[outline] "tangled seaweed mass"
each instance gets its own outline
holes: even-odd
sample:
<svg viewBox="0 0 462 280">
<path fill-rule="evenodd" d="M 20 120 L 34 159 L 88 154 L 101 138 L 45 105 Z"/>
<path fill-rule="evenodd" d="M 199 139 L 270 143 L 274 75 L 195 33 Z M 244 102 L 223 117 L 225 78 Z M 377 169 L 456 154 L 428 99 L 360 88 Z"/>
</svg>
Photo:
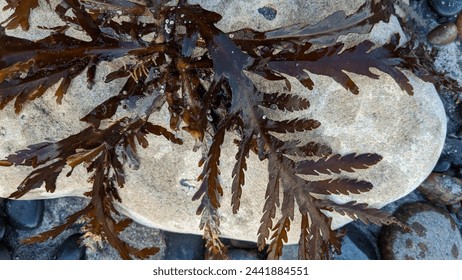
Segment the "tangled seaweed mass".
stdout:
<svg viewBox="0 0 462 280">
<path fill-rule="evenodd" d="M 17 113 L 56 84 L 55 94 L 57 103 L 61 103 L 74 78 L 86 72 L 89 89 L 94 82 L 96 70 L 101 63 L 127 59 L 123 66 L 106 76 L 105 83 L 121 78 L 125 83 L 118 93 L 101 103 L 80 120 L 88 124 L 84 130 L 59 141 L 38 143 L 9 155 L 0 162 L 1 166 L 29 166 L 32 170 L 9 198 L 19 198 L 34 189 L 44 187 L 49 192 L 55 192 L 57 179 L 65 167 L 73 169 L 81 165 L 86 168 L 93 188 L 84 195 L 91 198 L 84 208 L 68 217 L 65 223 L 39 235 L 26 239 L 26 243 L 41 242 L 58 235 L 74 223 L 83 223 L 83 230 L 98 236 L 116 249 L 124 259 L 148 257 L 157 252 L 159 248 L 135 248 L 119 238 L 119 233 L 132 223 L 131 219 L 121 219 L 114 203 L 123 203 L 117 191 L 125 185 L 125 167 L 137 168 L 139 147 L 148 147 L 148 134 L 161 136 L 178 145 L 184 143 L 175 132 L 182 129 L 196 140 L 196 148 L 203 150 L 199 188 L 192 199 L 198 203 L 208 259 L 226 259 L 226 248 L 220 240 L 219 218 L 220 198 L 224 193 L 219 176 L 232 176 L 231 196 L 233 214 L 239 211 L 249 153 L 254 153 L 267 164 L 269 174 L 259 230 L 256 234 L 259 250 L 267 250 L 269 259 L 278 259 L 295 215 L 301 215 L 299 259 L 328 259 L 333 250 L 340 252 L 341 235 L 331 229 L 331 220 L 324 212 L 336 212 L 367 223 L 386 224 L 400 224 L 396 219 L 365 204 L 353 202 L 339 204 L 329 199 L 329 195 L 367 192 L 373 188 L 372 183 L 346 177 L 317 180 L 305 179 L 298 175 L 328 175 L 370 168 L 383 158 L 376 153 L 337 155 L 324 143 L 283 140 L 278 135 L 313 130 L 321 126 L 317 120 L 301 118 L 278 120 L 268 118 L 263 110 L 297 111 L 309 108 L 309 99 L 290 93 L 291 85 L 286 76 L 294 77 L 310 90 L 316 85 L 308 73 L 328 76 L 353 94 L 361 91 L 347 73 L 365 75 L 373 79 L 379 78 L 370 69 L 377 69 L 391 76 L 403 90 L 412 95 L 413 89 L 401 69 L 407 69 L 426 81 L 442 80 L 441 86 L 448 85 L 434 69 L 424 50 L 409 43 L 398 48 L 399 35 L 395 35 L 388 44 L 376 48 L 372 42 L 366 41 L 345 50 L 343 43 L 336 43 L 339 36 L 351 33 L 368 33 L 376 23 L 388 20 L 394 12 L 392 1 L 370 1 L 349 17 L 341 10 L 310 26 L 295 25 L 264 32 L 247 29 L 225 33 L 215 26 L 222 16 L 182 0 L 170 6 L 160 1 L 92 0 L 61 0 L 54 6 L 54 11 L 65 24 L 56 28 L 45 38 L 35 41 L 6 35 L 5 29 L 29 29 L 30 11 L 40 6 L 38 0 L 5 0 L 8 4 L 4 9 L 13 12 L 0 28 L 0 110 L 12 102 Z M 237 150 L 232 174 L 220 174 L 220 152 L 226 133 L 235 132 Z M 261 92 L 245 72 L 255 74 L 268 81 L 284 81 L 289 93 Z M 152 122 L 148 119 L 167 106 L 169 113 L 170 128 Z M 70 29 L 82 30 L 90 40 L 81 40 L 64 34 Z M 121 106 L 132 106 L 129 115 L 119 118 L 114 117 Z M 119 13 L 130 17 L 130 21 L 115 22 Z"/>
</svg>

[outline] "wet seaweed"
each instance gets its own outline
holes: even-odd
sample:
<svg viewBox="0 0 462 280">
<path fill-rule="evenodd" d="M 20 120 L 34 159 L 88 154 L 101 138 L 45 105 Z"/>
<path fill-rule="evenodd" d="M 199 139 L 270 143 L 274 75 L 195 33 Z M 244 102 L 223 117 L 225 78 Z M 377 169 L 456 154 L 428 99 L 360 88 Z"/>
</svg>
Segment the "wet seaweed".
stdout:
<svg viewBox="0 0 462 280">
<path fill-rule="evenodd" d="M 421 68 L 415 48 L 409 45 L 399 47 L 399 36 L 395 35 L 388 44 L 379 47 L 368 41 L 346 49 L 342 43 L 336 43 L 340 36 L 352 33 L 368 33 L 377 22 L 388 21 L 393 11 L 392 1 L 369 1 L 350 16 L 341 10 L 313 25 L 295 25 L 264 32 L 246 29 L 225 33 L 215 26 L 222 16 L 182 0 L 174 5 L 165 5 L 165 1 L 87 0 L 61 0 L 53 10 L 66 24 L 52 29 L 50 35 L 36 41 L 8 36 L 4 29 L 21 28 L 28 31 L 30 12 L 40 6 L 36 0 L 8 0 L 4 10 L 14 11 L 0 28 L 0 109 L 13 102 L 16 113 L 57 84 L 55 92 L 57 103 L 61 103 L 73 80 L 79 75 L 86 74 L 90 94 L 97 68 L 101 63 L 129 57 L 128 63 L 106 76 L 105 81 L 126 80 L 119 93 L 101 103 L 81 119 L 89 127 L 60 141 L 35 144 L 8 156 L 0 162 L 1 166 L 29 166 L 32 171 L 10 197 L 20 198 L 32 190 L 44 186 L 47 192 L 55 192 L 57 178 L 65 167 L 86 166 L 93 188 L 84 195 L 91 199 L 88 205 L 68 218 L 66 223 L 25 241 L 40 242 L 55 237 L 78 220 L 85 220 L 84 230 L 100 237 L 118 250 L 122 258 L 146 258 L 157 252 L 157 248 L 135 249 L 119 238 L 118 234 L 130 224 L 131 219 L 117 220 L 120 214 L 115 207 L 116 202 L 123 203 L 117 190 L 125 185 L 125 167 L 137 168 L 139 164 L 137 146 L 148 147 L 147 134 L 161 136 L 180 146 L 183 142 L 174 132 L 180 129 L 186 131 L 206 151 L 201 161 L 200 187 L 191 199 L 200 201 L 197 214 L 201 216 L 200 228 L 204 231 L 207 259 L 227 259 L 227 249 L 220 239 L 220 198 L 225 194 L 219 176 L 232 176 L 231 192 L 233 213 L 238 213 L 244 188 L 249 154 L 254 153 L 267 164 L 269 174 L 260 226 L 255 234 L 260 250 L 267 250 L 269 260 L 279 258 L 295 215 L 301 215 L 299 259 L 329 259 L 332 251 L 340 252 L 342 236 L 331 228 L 331 219 L 324 212 L 335 212 L 367 223 L 386 224 L 400 224 L 396 219 L 363 203 L 351 202 L 339 205 L 328 196 L 355 194 L 369 191 L 374 187 L 370 182 L 352 179 L 343 174 L 372 167 L 383 158 L 375 153 L 336 154 L 324 143 L 283 140 L 277 135 L 314 130 L 322 124 L 314 119 L 272 119 L 265 115 L 265 110 L 286 111 L 307 110 L 310 106 L 309 100 L 293 93 L 287 76 L 292 76 L 310 90 L 316 86 L 309 73 L 328 76 L 353 94 L 359 94 L 361 90 L 348 73 L 354 73 L 378 79 L 371 69 L 376 69 L 391 76 L 402 89 L 412 96 L 414 91 L 402 69 L 411 70 L 420 77 L 430 79 L 430 65 Z M 225 135 L 235 133 L 237 150 L 232 174 L 220 174 L 221 150 Z M 247 73 L 254 74 L 269 82 L 284 81 L 288 92 L 262 92 Z M 149 117 L 163 108 L 168 108 L 170 128 L 149 122 Z M 114 120 L 117 110 L 128 103 L 132 107 L 130 116 Z M 71 27 L 82 31 L 91 39 L 83 40 L 65 35 Z M 303 175 L 321 175 L 342 174 L 342 176 L 323 180 L 304 179 Z M 114 19 L 121 14 L 130 17 L 130 21 L 118 22 Z M 147 34 L 154 34 L 154 38 L 146 39 Z M 113 120 L 108 127 L 106 120 Z"/>
</svg>

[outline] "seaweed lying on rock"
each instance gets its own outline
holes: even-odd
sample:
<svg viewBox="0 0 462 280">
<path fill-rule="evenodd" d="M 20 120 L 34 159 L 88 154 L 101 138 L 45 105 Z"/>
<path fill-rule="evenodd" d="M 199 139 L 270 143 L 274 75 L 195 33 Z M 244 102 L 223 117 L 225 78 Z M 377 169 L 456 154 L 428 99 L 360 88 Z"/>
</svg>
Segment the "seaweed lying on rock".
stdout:
<svg viewBox="0 0 462 280">
<path fill-rule="evenodd" d="M 388 20 L 393 12 L 392 1 L 370 1 L 349 17 L 342 10 L 311 26 L 295 25 L 265 32 L 248 29 L 225 33 L 215 26 L 222 16 L 183 1 L 171 6 L 160 1 L 134 2 L 122 0 L 61 0 L 53 10 L 66 25 L 53 28 L 49 36 L 36 41 L 13 37 L 6 34 L 5 29 L 21 28 L 28 31 L 30 11 L 40 6 L 37 0 L 6 0 L 8 4 L 4 9 L 14 11 L 0 29 L 0 109 L 12 102 L 17 113 L 29 102 L 42 96 L 54 85 L 59 85 L 55 93 L 57 102 L 61 103 L 74 78 L 86 71 L 89 89 L 94 82 L 96 70 L 100 63 L 128 59 L 124 66 L 108 75 L 105 82 L 125 78 L 125 83 L 118 94 L 103 102 L 81 119 L 89 125 L 81 132 L 59 141 L 35 144 L 8 156 L 0 164 L 4 166 L 30 166 L 32 171 L 10 197 L 19 198 L 32 190 L 44 186 L 50 193 L 56 189 L 56 180 L 66 166 L 73 168 L 83 164 L 89 173 L 93 188 L 84 195 L 91 198 L 89 204 L 80 211 L 68 217 L 66 223 L 25 241 L 40 242 L 56 236 L 76 222 L 84 223 L 83 230 L 97 236 L 116 248 L 123 258 L 145 258 L 157 252 L 157 248 L 135 249 L 117 236 L 131 223 L 130 219 L 121 220 L 114 203 L 122 202 L 117 190 L 125 184 L 125 167 L 139 167 L 138 146 L 148 147 L 147 133 L 162 136 L 176 144 L 183 144 L 175 132 L 181 128 L 195 138 L 204 155 L 199 164 L 204 170 L 199 174 L 200 187 L 192 199 L 200 201 L 198 209 L 209 259 L 226 259 L 226 248 L 220 240 L 219 217 L 220 197 L 224 195 L 219 176 L 232 176 L 231 194 L 233 214 L 239 211 L 247 167 L 246 161 L 251 151 L 267 163 L 269 174 L 260 228 L 256 234 L 260 250 L 267 250 L 269 259 L 279 259 L 297 208 L 301 218 L 299 259 L 328 259 L 333 249 L 340 253 L 341 235 L 330 228 L 331 220 L 324 212 L 336 212 L 367 223 L 386 224 L 400 224 L 396 219 L 365 204 L 353 202 L 339 204 L 329 199 L 329 195 L 367 192 L 373 188 L 370 182 L 353 179 L 344 176 L 314 181 L 298 175 L 330 175 L 370 168 L 383 158 L 373 153 L 337 155 L 324 143 L 282 140 L 280 135 L 315 129 L 321 125 L 316 119 L 270 119 L 264 111 L 295 111 L 309 109 L 310 103 L 306 98 L 290 93 L 291 85 L 286 75 L 296 77 L 308 90 L 316 86 L 309 73 L 328 76 L 355 95 L 361 91 L 347 73 L 353 73 L 378 78 L 370 69 L 375 68 L 391 76 L 403 90 L 412 95 L 413 89 L 402 69 L 409 69 L 425 80 L 435 79 L 431 64 L 418 58 L 412 45 L 398 47 L 399 35 L 394 36 L 388 44 L 377 48 L 369 40 L 347 49 L 336 39 L 350 33 L 368 33 L 376 23 Z M 226 134 L 232 131 L 238 135 L 236 159 L 232 174 L 220 174 L 220 150 Z M 252 73 L 268 81 L 284 81 L 289 92 L 262 92 L 250 77 Z M 167 106 L 170 114 L 170 129 L 150 122 L 149 117 Z M 83 30 L 90 40 L 81 40 L 64 34 L 70 29 Z M 118 109 L 128 106 L 130 114 L 116 119 Z M 130 21 L 119 22 L 115 20 L 119 13 L 129 17 Z"/>
</svg>

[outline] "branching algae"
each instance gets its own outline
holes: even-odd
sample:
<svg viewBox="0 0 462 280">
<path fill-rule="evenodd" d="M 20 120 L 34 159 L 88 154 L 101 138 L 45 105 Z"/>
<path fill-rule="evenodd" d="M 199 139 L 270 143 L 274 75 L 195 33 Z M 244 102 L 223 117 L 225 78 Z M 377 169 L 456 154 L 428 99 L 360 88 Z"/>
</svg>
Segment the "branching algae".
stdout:
<svg viewBox="0 0 462 280">
<path fill-rule="evenodd" d="M 379 77 L 369 69 L 377 69 L 391 76 L 403 90 L 412 95 L 414 91 L 401 69 L 409 69 L 422 78 L 429 80 L 434 78 L 429 62 L 421 62 L 411 44 L 398 48 L 399 35 L 394 36 L 388 44 L 375 49 L 372 42 L 366 41 L 345 50 L 343 43 L 336 43 L 339 36 L 351 33 L 367 33 L 378 21 L 387 21 L 393 12 L 392 1 L 370 1 L 349 17 L 342 10 L 311 26 L 294 25 L 260 33 L 249 28 L 226 34 L 215 26 L 222 16 L 183 1 L 169 7 L 161 1 L 131 2 L 124 0 L 61 0 L 54 11 L 66 24 L 52 30 L 49 36 L 36 41 L 13 37 L 6 34 L 5 29 L 29 29 L 29 12 L 39 6 L 38 0 L 5 0 L 9 4 L 3 9 L 14 11 L 0 28 L 0 110 L 12 102 L 18 114 L 27 103 L 41 97 L 52 85 L 59 85 L 55 92 L 57 103 L 61 103 L 74 78 L 85 72 L 90 87 L 94 83 L 96 69 L 100 63 L 127 57 L 133 61 L 106 76 L 106 83 L 120 78 L 126 81 L 118 94 L 101 103 L 80 120 L 89 126 L 79 133 L 58 141 L 35 144 L 8 156 L 0 162 L 2 166 L 29 166 L 32 170 L 10 197 L 20 198 L 31 190 L 43 187 L 50 193 L 56 189 L 56 181 L 64 167 L 86 166 L 93 188 L 85 194 L 91 200 L 84 208 L 68 217 L 65 223 L 23 242 L 41 242 L 58 235 L 77 221 L 85 221 L 83 229 L 101 237 L 117 250 L 124 259 L 148 257 L 157 252 L 158 248 L 135 249 L 119 238 L 119 234 L 131 223 L 130 219 L 120 219 L 114 204 L 121 201 L 117 190 L 125 185 L 125 168 L 128 163 L 137 165 L 138 146 L 145 147 L 149 145 L 146 135 L 151 134 L 163 137 L 180 146 L 183 142 L 174 132 L 182 128 L 207 150 L 199 164 L 203 170 L 198 176 L 200 187 L 191 199 L 199 201 L 197 214 L 202 216 L 200 225 L 206 241 L 206 254 L 208 259 L 226 259 L 226 248 L 220 240 L 219 217 L 220 197 L 224 195 L 219 176 L 232 176 L 232 211 L 237 214 L 240 207 L 249 153 L 256 153 L 260 160 L 267 162 L 269 174 L 259 230 L 256 234 L 259 250 L 267 250 L 269 260 L 279 258 L 295 215 L 301 215 L 299 259 L 328 259 L 333 250 L 340 252 L 341 235 L 331 229 L 331 219 L 321 211 L 333 211 L 367 223 L 386 224 L 400 224 L 397 220 L 385 213 L 356 202 L 341 204 L 318 196 L 368 192 L 373 188 L 372 183 L 346 177 L 313 181 L 304 179 L 298 175 L 336 174 L 370 168 L 383 158 L 376 153 L 337 155 L 324 143 L 280 140 L 276 135 L 312 130 L 321 126 L 317 120 L 301 118 L 276 120 L 265 117 L 263 109 L 297 111 L 309 108 L 309 100 L 294 94 L 274 92 L 261 92 L 245 72 L 256 74 L 269 81 L 284 81 L 290 92 L 291 86 L 285 75 L 294 76 L 309 90 L 316 86 L 308 73 L 328 76 L 355 95 L 361 91 L 347 73 L 362 74 L 374 79 Z M 230 132 L 237 133 L 237 151 L 232 174 L 220 174 L 220 152 L 225 135 Z M 102 126 L 101 122 L 113 118 L 118 108 L 138 98 L 145 101 L 137 114 L 113 120 L 109 126 Z M 170 128 L 150 122 L 148 118 L 166 106 L 170 114 Z M 85 41 L 64 35 L 69 28 L 84 31 L 91 39 Z M 117 10 L 130 17 L 130 21 L 116 22 Z M 154 38 L 147 40 L 146 34 L 155 34 Z M 141 19 L 147 17 L 152 19 L 150 23 Z M 210 135 L 212 141 L 206 141 L 206 135 Z"/>
</svg>

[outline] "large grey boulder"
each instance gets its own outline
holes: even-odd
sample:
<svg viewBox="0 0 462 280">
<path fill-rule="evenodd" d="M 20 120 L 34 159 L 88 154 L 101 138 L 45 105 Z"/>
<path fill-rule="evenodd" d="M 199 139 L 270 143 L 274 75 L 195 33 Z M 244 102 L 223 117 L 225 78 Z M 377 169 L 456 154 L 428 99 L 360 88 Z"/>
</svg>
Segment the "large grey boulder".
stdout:
<svg viewBox="0 0 462 280">
<path fill-rule="evenodd" d="M 374 187 L 370 192 L 349 196 L 335 196 L 335 200 L 341 202 L 353 200 L 367 203 L 374 207 L 381 207 L 404 196 L 416 188 L 432 170 L 442 149 L 446 132 L 446 118 L 443 106 L 432 84 L 426 83 L 407 73 L 416 95 L 410 96 L 402 91 L 392 78 L 373 69 L 375 73 L 380 74 L 380 79 L 374 80 L 364 76 L 349 74 L 360 89 L 360 95 L 356 96 L 348 92 L 329 77 L 310 75 L 315 80 L 315 90 L 309 91 L 292 78 L 292 92 L 308 97 L 312 105 L 308 110 L 294 114 L 301 114 L 321 121 L 321 127 L 309 133 L 296 135 L 299 137 L 308 137 L 330 145 L 335 153 L 377 153 L 383 156 L 383 160 L 371 168 L 353 173 L 352 177 L 372 182 Z M 142 224 L 171 231 L 186 233 L 201 233 L 198 226 L 201 218 L 195 214 L 199 202 L 190 201 L 200 184 L 195 180 L 201 172 L 198 163 L 201 157 L 200 152 L 193 152 L 194 141 L 186 132 L 178 132 L 185 142 L 182 146 L 174 145 L 160 137 L 149 136 L 149 147 L 139 152 L 141 165 L 138 170 L 127 170 L 126 186 L 120 191 L 123 202 L 120 206 L 130 216 Z M 58 140 L 81 131 L 87 124 L 77 121 L 97 105 L 119 91 L 122 82 L 97 83 L 91 91 L 87 89 L 83 75 L 73 81 L 71 89 L 64 98 L 62 106 L 57 105 L 51 92 L 28 104 L 20 114 L 16 115 L 11 105 L 0 111 L 0 157 L 4 157 L 31 144 Z M 249 27 L 265 30 L 296 23 L 314 23 L 335 11 L 343 9 L 350 13 L 354 12 L 364 1 L 339 2 L 333 7 L 330 1 L 271 1 L 271 5 L 278 11 L 276 18 L 270 22 L 256 11 L 268 2 L 263 0 L 243 1 L 195 1 L 210 9 L 222 12 L 225 16 L 219 27 L 227 30 Z M 255 241 L 264 203 L 267 175 L 266 161 L 260 162 L 254 154 L 250 155 L 240 211 L 237 215 L 232 214 L 230 199 L 231 172 L 236 151 L 232 135 L 228 134 L 223 145 L 220 167 L 225 188 L 220 210 L 222 236 Z M 80 196 L 90 188 L 84 168 L 78 167 L 71 177 L 65 177 L 66 169 L 58 180 L 58 189 L 53 193 L 46 193 L 43 188 L 32 191 L 24 198 L 35 199 L 68 196 Z M 22 167 L 0 168 L 0 197 L 5 197 L 12 193 L 31 169 Z M 384 43 L 395 32 L 400 32 L 398 21 L 393 18 L 389 24 L 379 23 L 368 36 L 345 36 L 340 39 L 349 44 L 366 37 L 375 42 Z M 32 13 L 33 25 L 29 36 L 43 36 L 42 30 L 36 28 L 50 13 L 45 5 Z M 98 70 L 96 80 L 99 81 L 116 66 L 105 62 Z M 168 126 L 168 112 L 163 110 L 151 121 Z M 289 242 L 297 242 L 299 234 L 296 218 L 289 235 Z M 347 218 L 335 216 L 332 226 L 336 228 L 348 222 Z M 10 33 L 16 36 L 24 36 L 24 32 L 15 30 Z M 9 14 L 1 12 L 0 21 L 4 20 Z M 0 7 L 5 6 L 5 0 L 0 0 Z"/>
</svg>

